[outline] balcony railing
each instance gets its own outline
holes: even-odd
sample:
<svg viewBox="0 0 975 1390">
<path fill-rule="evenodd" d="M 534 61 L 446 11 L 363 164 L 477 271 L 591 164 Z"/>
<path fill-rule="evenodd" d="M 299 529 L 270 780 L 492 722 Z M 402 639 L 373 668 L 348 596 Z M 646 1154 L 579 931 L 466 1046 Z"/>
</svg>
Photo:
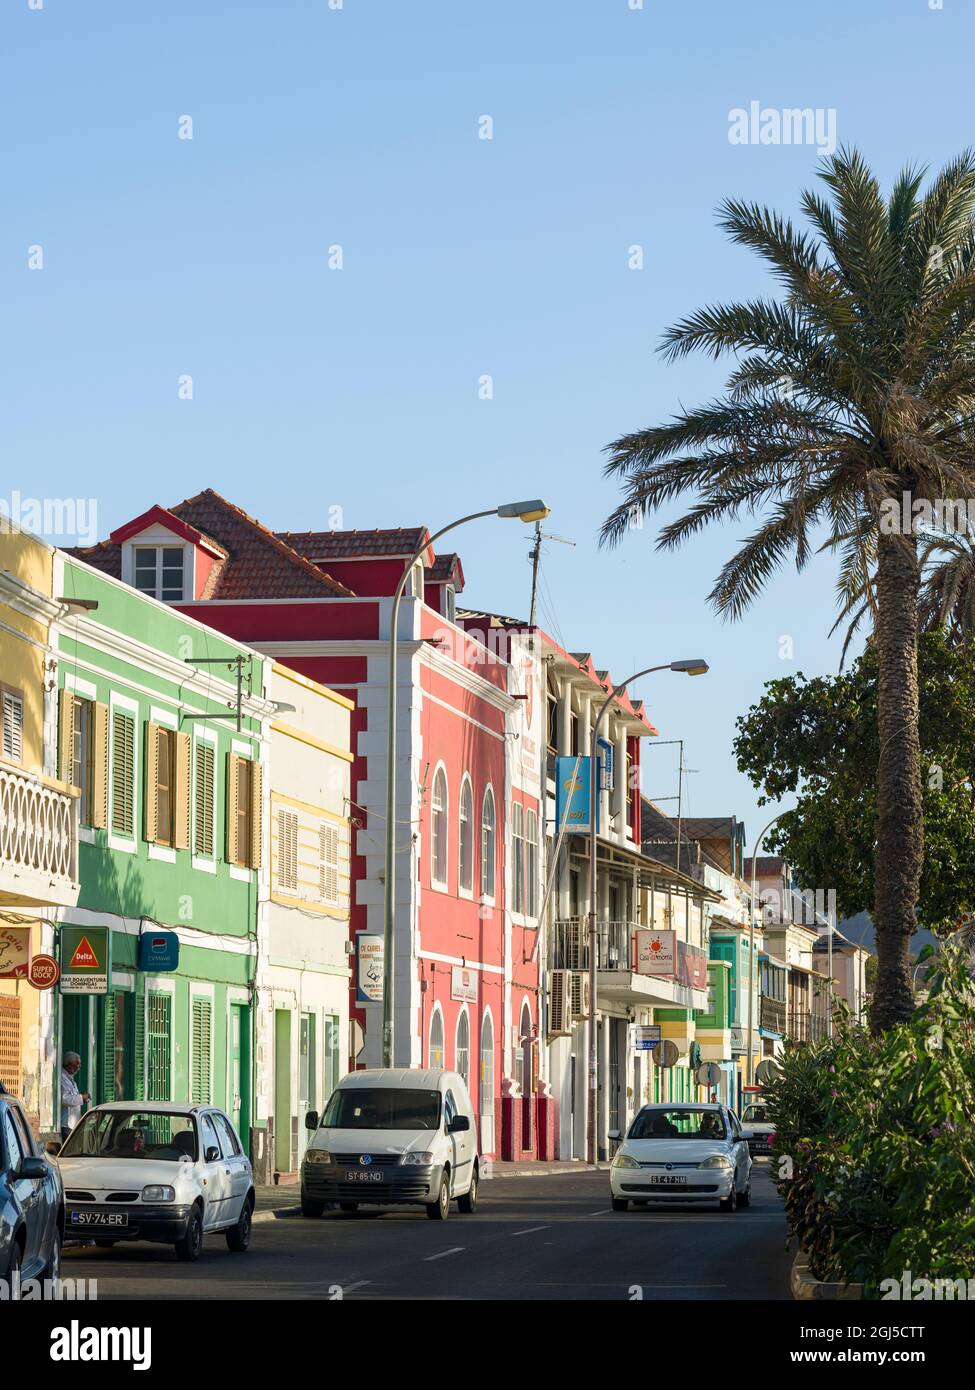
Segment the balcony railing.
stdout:
<svg viewBox="0 0 975 1390">
<path fill-rule="evenodd" d="M 15 905 L 75 905 L 78 897 L 78 798 L 7 766 L 0 766 L 0 902 Z"/>
<path fill-rule="evenodd" d="M 779 1000 L 766 996 L 761 996 L 760 1003 L 759 1023 L 764 1029 L 781 1034 L 786 1033 L 787 1008 L 784 1000 Z"/>
<path fill-rule="evenodd" d="M 597 922 L 597 966 L 600 971 L 615 972 L 634 971 L 636 963 L 635 933 L 643 928 L 642 924 L 624 920 Z M 556 921 L 552 938 L 552 969 L 588 970 L 589 962 L 588 922 L 585 917 Z M 675 980 L 679 983 L 702 989 L 707 988 L 707 960 L 705 952 L 700 948 L 678 941 L 678 956 L 675 970 L 670 974 L 657 977 Z"/>
<path fill-rule="evenodd" d="M 789 1013 L 786 1032 L 792 1040 L 800 1042 L 817 1041 L 827 1036 L 829 1024 L 827 1015 L 823 1013 L 804 1010 L 794 1010 Z"/>
</svg>

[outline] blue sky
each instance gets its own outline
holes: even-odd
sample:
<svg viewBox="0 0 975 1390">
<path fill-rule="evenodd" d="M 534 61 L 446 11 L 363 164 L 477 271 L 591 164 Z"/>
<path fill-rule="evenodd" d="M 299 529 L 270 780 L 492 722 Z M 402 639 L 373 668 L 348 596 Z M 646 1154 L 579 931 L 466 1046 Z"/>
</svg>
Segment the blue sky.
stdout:
<svg viewBox="0 0 975 1390">
<path fill-rule="evenodd" d="M 741 623 L 721 623 L 704 602 L 717 571 L 746 527 L 711 532 L 675 555 L 655 552 L 652 521 L 612 553 L 597 549 L 596 528 L 618 499 L 600 464 L 608 441 L 718 390 L 724 369 L 701 358 L 666 367 L 654 351 L 667 324 L 705 302 L 757 295 L 769 287 L 760 264 L 717 232 L 713 209 L 725 195 L 759 200 L 792 214 L 818 163 L 815 147 L 729 144 L 729 111 L 750 105 L 835 109 L 838 140 L 858 145 L 886 184 L 906 161 L 938 166 L 971 140 L 972 8 L 961 0 L 820 0 L 814 5 L 604 0 L 342 0 L 105 0 L 4 0 L 0 17 L 0 95 L 4 217 L 0 221 L 0 496 L 95 497 L 101 536 L 137 512 L 213 486 L 277 529 L 325 525 L 336 506 L 346 527 L 439 524 L 463 512 L 521 496 L 542 494 L 553 509 L 547 528 L 577 544 L 548 546 L 541 622 L 572 650 L 588 650 L 619 679 L 637 666 L 704 654 L 713 668 L 704 680 L 659 674 L 638 686 L 664 739 L 686 739 L 689 814 L 738 814 L 751 842 L 766 817 L 730 754 L 735 721 L 772 677 L 836 669 L 831 561 L 818 559 L 801 578 L 785 570 Z M 456 536 L 469 584 L 462 601 L 511 613 L 527 613 L 529 531 L 512 522 L 480 522 Z M 675 748 L 645 754 L 651 796 L 677 793 Z M 644 247 L 645 269 L 627 269 L 630 246 Z M 29 247 L 43 247 L 43 271 L 28 269 Z M 193 376 L 193 401 L 177 398 L 182 375 Z M 476 138 L 483 115 L 493 118 L 493 140 Z M 493 377 L 493 400 L 478 399 L 481 376 Z M 329 270 L 329 247 L 342 246 L 343 269 Z M 179 140 L 179 119 L 191 116 L 193 140 Z"/>
</svg>

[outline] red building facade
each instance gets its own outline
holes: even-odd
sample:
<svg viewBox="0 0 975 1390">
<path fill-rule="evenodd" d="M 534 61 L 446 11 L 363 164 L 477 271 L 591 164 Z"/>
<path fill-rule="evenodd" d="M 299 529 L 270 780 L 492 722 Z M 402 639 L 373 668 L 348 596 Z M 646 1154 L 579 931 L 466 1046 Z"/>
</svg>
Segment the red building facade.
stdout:
<svg viewBox="0 0 975 1390">
<path fill-rule="evenodd" d="M 507 633 L 499 650 L 454 622 L 454 601 L 464 582 L 459 558 L 427 547 L 411 578 L 400 609 L 398 637 L 394 1061 L 397 1065 L 445 1067 L 465 1074 L 479 1120 L 482 1155 L 511 1158 L 551 1156 L 554 1127 L 539 1093 L 539 953 L 536 949 L 544 854 L 542 771 L 545 703 L 538 646 L 531 632 Z M 350 698 L 356 703 L 352 719 L 352 960 L 349 1066 L 381 1065 L 381 1004 L 356 966 L 383 935 L 388 649 L 392 594 L 408 560 L 427 537 L 423 528 L 365 532 L 272 532 L 209 489 L 169 509 L 155 507 L 81 554 L 87 561 L 143 588 L 147 583 L 146 549 L 158 549 L 157 596 Z"/>
</svg>

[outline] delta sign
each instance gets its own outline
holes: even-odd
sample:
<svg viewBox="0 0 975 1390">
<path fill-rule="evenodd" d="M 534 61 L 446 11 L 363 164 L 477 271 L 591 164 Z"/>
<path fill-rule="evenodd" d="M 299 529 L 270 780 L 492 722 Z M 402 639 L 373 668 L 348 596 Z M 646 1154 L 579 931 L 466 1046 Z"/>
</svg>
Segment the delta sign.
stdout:
<svg viewBox="0 0 975 1390">
<path fill-rule="evenodd" d="M 94 926 L 83 927 L 62 925 L 60 932 L 60 965 L 61 969 L 60 988 L 62 994 L 108 994 L 111 972 L 110 928 Z"/>
</svg>

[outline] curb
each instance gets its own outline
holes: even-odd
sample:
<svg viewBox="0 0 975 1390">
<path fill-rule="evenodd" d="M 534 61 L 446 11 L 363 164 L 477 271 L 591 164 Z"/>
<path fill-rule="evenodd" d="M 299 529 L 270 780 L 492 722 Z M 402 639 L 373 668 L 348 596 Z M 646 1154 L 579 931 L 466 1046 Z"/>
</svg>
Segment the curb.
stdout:
<svg viewBox="0 0 975 1390">
<path fill-rule="evenodd" d="M 863 1285 L 820 1281 L 814 1278 L 809 1271 L 808 1257 L 801 1250 L 796 1256 L 791 1269 L 790 1282 L 793 1299 L 803 1301 L 859 1301 L 863 1299 Z"/>
<path fill-rule="evenodd" d="M 252 1217 L 252 1224 L 258 1224 L 296 1217 L 300 1215 L 300 1207 L 297 1203 L 289 1206 L 270 1210 L 256 1211 Z"/>
<path fill-rule="evenodd" d="M 543 1168 L 534 1168 L 519 1172 L 517 1167 L 498 1169 L 494 1164 L 486 1163 L 481 1175 L 483 1180 L 495 1179 L 547 1177 L 554 1175 L 603 1171 L 608 1171 L 611 1165 L 608 1161 L 593 1165 L 586 1163 L 553 1163 Z"/>
</svg>

